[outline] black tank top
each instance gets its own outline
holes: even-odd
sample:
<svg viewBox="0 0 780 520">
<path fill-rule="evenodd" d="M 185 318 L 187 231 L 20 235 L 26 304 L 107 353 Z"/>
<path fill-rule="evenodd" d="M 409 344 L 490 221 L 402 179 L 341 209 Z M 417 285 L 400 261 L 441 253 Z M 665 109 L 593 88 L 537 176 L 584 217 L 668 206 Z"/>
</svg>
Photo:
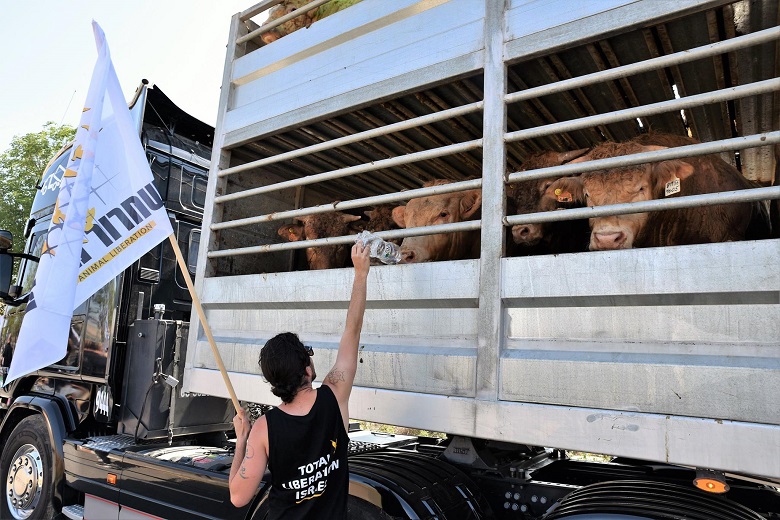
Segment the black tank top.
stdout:
<svg viewBox="0 0 780 520">
<path fill-rule="evenodd" d="M 329 386 L 323 385 L 317 391 L 315 402 L 308 414 L 301 416 L 290 415 L 275 407 L 266 414 L 269 444 L 269 465 L 272 485 L 269 496 L 270 520 L 285 519 L 345 520 L 348 489 L 348 470 L 347 466 L 348 436 L 343 424 L 342 416 L 335 396 Z"/>
</svg>

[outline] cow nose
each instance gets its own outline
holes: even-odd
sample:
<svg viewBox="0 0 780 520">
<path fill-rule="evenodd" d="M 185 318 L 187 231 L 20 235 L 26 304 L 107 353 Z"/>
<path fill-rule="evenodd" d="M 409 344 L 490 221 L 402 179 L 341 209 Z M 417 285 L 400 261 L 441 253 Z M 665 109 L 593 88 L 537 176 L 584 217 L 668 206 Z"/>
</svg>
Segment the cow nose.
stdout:
<svg viewBox="0 0 780 520">
<path fill-rule="evenodd" d="M 518 244 L 523 244 L 532 245 L 539 241 L 542 237 L 542 230 L 541 226 L 535 225 L 517 225 L 512 227 L 512 234 L 514 242 Z"/>
<path fill-rule="evenodd" d="M 513 226 L 512 230 L 513 237 L 517 243 L 529 240 L 531 234 L 531 230 L 530 226 L 526 225 L 520 225 L 518 226 Z"/>
<path fill-rule="evenodd" d="M 416 255 L 414 251 L 412 250 L 401 250 L 401 263 L 414 263 L 415 261 Z"/>
<path fill-rule="evenodd" d="M 531 231 L 529 227 L 527 226 L 520 226 L 517 231 L 516 234 L 519 238 L 525 239 L 529 236 Z"/>
<path fill-rule="evenodd" d="M 601 233 L 594 233 L 593 237 L 596 248 L 600 250 L 620 249 L 626 241 L 627 237 L 623 231 L 617 231 L 619 232 Z"/>
</svg>

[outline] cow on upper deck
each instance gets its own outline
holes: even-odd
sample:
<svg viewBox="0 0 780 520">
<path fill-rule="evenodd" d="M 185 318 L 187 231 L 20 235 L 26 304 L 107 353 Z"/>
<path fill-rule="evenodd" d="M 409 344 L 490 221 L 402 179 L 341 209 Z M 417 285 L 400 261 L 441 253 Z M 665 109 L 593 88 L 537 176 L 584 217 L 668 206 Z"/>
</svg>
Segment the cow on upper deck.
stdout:
<svg viewBox="0 0 780 520">
<path fill-rule="evenodd" d="M 766 204 L 759 202 L 726 204 L 602 217 L 590 219 L 591 235 L 589 249 L 604 250 L 691 244 L 769 238 L 770 228 Z M 583 173 L 580 177 L 556 181 L 552 188 L 569 190 L 575 198 L 590 206 L 598 206 L 752 188 L 758 185 L 742 176 L 738 170 L 715 155 L 708 155 Z M 625 143 L 603 143 L 577 161 L 602 159 L 664 149 L 668 147 L 696 143 L 692 139 L 662 134 L 649 134 Z"/>
<path fill-rule="evenodd" d="M 533 224 L 520 224 L 511 227 L 511 239 L 516 246 L 507 248 L 513 255 L 526 255 L 555 254 L 586 251 L 590 230 L 586 220 L 567 221 Z M 562 191 L 555 193 L 555 189 L 549 189 L 556 179 L 548 178 L 520 182 L 511 186 L 508 192 L 508 214 L 520 215 L 582 206 L 566 192 Z M 586 154 L 588 149 L 566 152 L 547 151 L 532 155 L 524 161 L 522 171 L 526 171 L 562 165 Z"/>
<path fill-rule="evenodd" d="M 461 222 L 479 218 L 482 199 L 481 190 L 475 189 L 465 191 L 420 197 L 409 200 L 406 206 L 398 206 L 392 211 L 393 218 L 397 225 L 403 228 L 421 227 Z M 402 263 L 413 263 L 444 260 L 454 260 L 472 258 L 478 258 L 480 253 L 480 237 L 479 230 L 464 232 L 442 233 L 404 238 L 401 247 Z M 449 180 L 438 179 L 424 183 L 423 188 L 448 184 Z"/>
<path fill-rule="evenodd" d="M 353 234 L 363 229 L 359 222 L 360 216 L 347 214 L 342 212 L 332 212 L 303 216 L 305 217 L 295 217 L 293 223 L 279 227 L 277 231 L 280 237 L 289 241 L 313 240 L 323 238 L 343 236 Z M 306 257 L 310 270 L 316 270 L 347 267 L 349 260 L 351 244 L 341 244 L 306 248 Z"/>
<path fill-rule="evenodd" d="M 280 3 L 268 10 L 268 17 L 262 25 L 267 25 L 280 18 L 298 10 L 304 11 L 304 13 L 285 22 L 267 32 L 260 35 L 264 43 L 269 44 L 289 34 L 302 28 L 308 28 L 313 23 L 357 3 L 362 0 L 332 0 L 321 6 L 312 8 L 308 10 L 304 7 L 313 0 L 282 0 Z"/>
</svg>

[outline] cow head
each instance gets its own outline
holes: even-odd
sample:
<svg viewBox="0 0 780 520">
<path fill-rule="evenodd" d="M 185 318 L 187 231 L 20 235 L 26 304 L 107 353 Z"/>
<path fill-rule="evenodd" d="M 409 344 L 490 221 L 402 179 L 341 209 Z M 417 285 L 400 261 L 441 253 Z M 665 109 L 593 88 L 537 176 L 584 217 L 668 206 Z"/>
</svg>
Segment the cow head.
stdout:
<svg viewBox="0 0 780 520">
<path fill-rule="evenodd" d="M 688 163 L 677 159 L 658 163 L 638 165 L 586 173 L 581 176 L 583 195 L 588 206 L 596 206 L 645 201 L 664 197 L 664 191 L 667 184 L 675 179 L 684 180 L 694 173 L 694 168 Z M 590 219 L 591 233 L 590 250 L 607 250 L 632 248 L 637 237 L 644 229 L 649 217 L 648 212 L 602 217 Z M 591 160 L 657 150 L 666 148 L 661 146 L 643 146 L 632 143 L 608 143 L 597 148 L 591 155 Z"/>
<path fill-rule="evenodd" d="M 518 183 L 514 188 L 510 196 L 515 210 L 515 214 L 520 215 L 555 209 L 555 203 L 548 209 L 542 209 L 548 189 L 553 183 L 555 179 L 539 179 Z M 526 159 L 521 171 L 525 171 L 556 166 L 571 162 L 587 153 L 588 149 L 566 152 L 558 152 L 548 151 L 533 155 Z M 511 230 L 513 240 L 516 244 L 528 247 L 535 246 L 544 239 L 548 227 L 544 222 L 535 224 L 522 224 L 513 226 Z"/>
<path fill-rule="evenodd" d="M 397 226 L 404 228 L 422 227 L 466 221 L 476 216 L 481 206 L 481 189 L 422 197 L 409 200 L 406 206 L 396 207 L 391 214 Z M 473 234 L 466 232 L 443 233 L 424 236 L 404 238 L 401 247 L 402 263 L 413 263 L 442 260 L 462 259 L 468 257 L 472 250 Z M 423 187 L 447 184 L 451 181 L 435 180 L 424 184 Z"/>
<path fill-rule="evenodd" d="M 355 233 L 354 224 L 360 220 L 359 216 L 335 212 L 304 216 L 294 218 L 294 223 L 279 227 L 277 232 L 283 238 L 290 241 L 311 240 L 322 238 L 342 236 Z M 350 247 L 346 243 L 330 246 L 312 247 L 306 248 L 306 257 L 311 270 L 338 268 L 346 266 L 349 257 Z"/>
</svg>

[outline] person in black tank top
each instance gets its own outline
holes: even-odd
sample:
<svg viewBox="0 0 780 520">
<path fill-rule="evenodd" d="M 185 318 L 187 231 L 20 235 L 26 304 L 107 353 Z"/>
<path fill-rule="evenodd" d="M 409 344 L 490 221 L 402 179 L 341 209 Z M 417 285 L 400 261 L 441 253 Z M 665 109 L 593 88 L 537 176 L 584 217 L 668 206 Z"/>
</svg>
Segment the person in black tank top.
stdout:
<svg viewBox="0 0 780 520">
<path fill-rule="evenodd" d="M 321 387 L 314 389 L 311 384 L 316 378 L 312 348 L 304 345 L 295 333 L 286 332 L 271 338 L 261 350 L 259 364 L 265 379 L 272 385 L 272 391 L 283 403 L 260 418 L 251 426 L 244 410 L 239 410 L 234 420 L 237 439 L 234 458 L 229 479 L 231 502 L 237 507 L 242 507 L 250 502 L 258 490 L 267 467 L 271 473 L 271 489 L 269 495 L 269 519 L 274 520 L 342 520 L 346 518 L 348 486 L 347 452 L 348 402 L 357 368 L 358 348 L 366 302 L 367 278 L 370 265 L 368 248 L 359 243 L 352 247 L 352 260 L 355 267 L 355 274 L 345 327 L 334 366 L 326 376 Z"/>
</svg>

